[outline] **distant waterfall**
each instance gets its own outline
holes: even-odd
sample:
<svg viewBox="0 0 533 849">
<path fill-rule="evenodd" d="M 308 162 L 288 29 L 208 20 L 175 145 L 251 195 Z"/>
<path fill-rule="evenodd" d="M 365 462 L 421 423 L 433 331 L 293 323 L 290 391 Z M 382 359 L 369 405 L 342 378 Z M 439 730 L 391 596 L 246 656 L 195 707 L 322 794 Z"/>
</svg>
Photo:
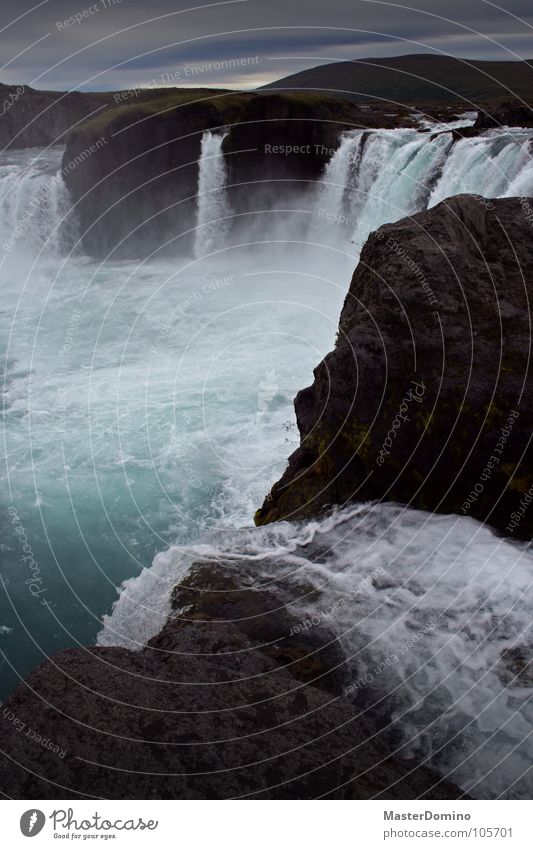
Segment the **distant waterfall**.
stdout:
<svg viewBox="0 0 533 849">
<path fill-rule="evenodd" d="M 472 139 L 462 139 L 454 143 L 452 133 L 445 130 L 433 135 L 410 129 L 355 131 L 344 134 L 338 148 L 327 165 L 316 193 L 316 210 L 310 230 L 310 240 L 330 237 L 347 250 L 352 242 L 359 252 L 370 233 L 381 226 L 433 206 L 443 199 L 462 193 L 478 194 L 487 197 L 496 197 L 533 194 L 533 157 L 531 147 L 533 131 L 517 129 L 494 131 Z"/>
<path fill-rule="evenodd" d="M 195 237 L 195 256 L 200 257 L 210 253 L 224 246 L 230 227 L 231 210 L 225 190 L 227 180 L 225 159 L 222 150 L 222 145 L 226 134 L 207 131 L 203 134 L 201 145 L 201 155 L 199 163 L 199 177 L 197 211 L 197 227 Z"/>
<path fill-rule="evenodd" d="M 339 147 L 326 166 L 321 184 L 319 188 L 318 200 L 319 208 L 325 207 L 334 215 L 338 217 L 351 211 L 348 197 L 347 186 L 356 185 L 365 134 L 364 130 L 353 133 L 345 134 L 342 139 Z"/>
<path fill-rule="evenodd" d="M 448 125 L 440 124 L 422 131 L 415 128 L 355 130 L 343 133 L 339 146 L 326 165 L 319 183 L 305 194 L 305 203 L 311 217 L 303 223 L 301 215 L 272 216 L 267 223 L 262 219 L 260 232 L 256 222 L 239 224 L 246 229 L 246 237 L 253 241 L 288 241 L 328 244 L 351 255 L 359 253 L 370 233 L 380 227 L 429 208 L 448 197 L 464 193 L 495 197 L 533 194 L 533 131 L 518 129 L 490 130 L 477 137 L 454 140 L 455 122 Z M 232 210 L 226 193 L 227 174 L 222 148 L 224 136 L 217 132 L 205 131 L 202 139 L 199 175 L 195 256 L 202 257 L 225 246 L 230 235 Z M 270 208 L 273 195 L 261 195 L 262 188 L 257 188 L 258 208 Z"/>
<path fill-rule="evenodd" d="M 445 198 L 460 193 L 473 193 L 489 197 L 532 195 L 533 191 L 533 159 L 531 149 L 532 133 L 527 131 L 511 130 L 494 132 L 484 137 L 461 140 L 455 144 L 447 160 L 440 179 L 431 195 L 429 206 L 434 205 Z"/>
<path fill-rule="evenodd" d="M 76 229 L 71 211 L 68 192 L 58 167 L 60 162 L 60 155 L 56 150 L 28 162 L 21 153 L 10 156 L 0 167 L 0 250 L 6 254 L 13 252 L 26 255 L 42 251 L 47 256 L 61 255 L 71 244 Z"/>
</svg>

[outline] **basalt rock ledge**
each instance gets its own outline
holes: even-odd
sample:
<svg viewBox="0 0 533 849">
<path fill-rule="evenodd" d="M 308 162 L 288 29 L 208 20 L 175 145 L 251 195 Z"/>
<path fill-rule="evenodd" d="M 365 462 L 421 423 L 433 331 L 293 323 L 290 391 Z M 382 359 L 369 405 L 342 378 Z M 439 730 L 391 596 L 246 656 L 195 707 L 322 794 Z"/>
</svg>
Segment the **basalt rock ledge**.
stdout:
<svg viewBox="0 0 533 849">
<path fill-rule="evenodd" d="M 219 562 L 198 562 L 173 593 L 172 612 L 164 628 L 139 651 L 116 647 L 79 648 L 62 651 L 39 666 L 2 705 L 0 712 L 0 780 L 12 799 L 72 798 L 201 799 L 251 798 L 258 799 L 327 798 L 450 799 L 467 798 L 463 792 L 423 763 L 406 758 L 402 745 L 392 748 L 372 712 L 345 697 L 343 682 L 350 672 L 339 643 L 321 627 L 302 634 L 281 599 L 290 602 L 290 586 L 251 587 L 254 573 Z"/>
<path fill-rule="evenodd" d="M 530 540 L 533 528 L 533 452 L 531 445 L 532 402 L 530 308 L 533 293 L 533 202 L 520 197 L 489 201 L 480 197 L 464 195 L 446 201 L 427 211 L 385 226 L 370 235 L 352 279 L 342 312 L 335 349 L 315 368 L 313 385 L 301 391 L 294 402 L 302 444 L 289 459 L 288 467 L 256 515 L 256 524 L 312 516 L 332 506 L 354 501 L 379 500 L 400 502 L 429 511 L 455 513 L 483 521 L 504 534 Z"/>
</svg>

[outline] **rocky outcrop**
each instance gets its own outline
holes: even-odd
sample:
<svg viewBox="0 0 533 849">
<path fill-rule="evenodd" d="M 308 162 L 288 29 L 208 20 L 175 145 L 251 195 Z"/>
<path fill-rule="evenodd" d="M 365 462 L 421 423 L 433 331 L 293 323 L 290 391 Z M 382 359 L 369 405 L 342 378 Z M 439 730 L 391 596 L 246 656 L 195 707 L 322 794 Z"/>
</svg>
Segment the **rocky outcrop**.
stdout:
<svg viewBox="0 0 533 849">
<path fill-rule="evenodd" d="M 159 96 L 136 92 L 125 93 L 119 105 L 70 133 L 63 163 L 63 174 L 78 214 L 83 251 L 94 257 L 143 257 L 157 250 L 174 254 L 188 250 L 194 237 L 198 184 L 198 166 L 204 130 L 225 132 L 223 149 L 227 171 L 227 199 L 235 217 L 243 215 L 249 223 L 255 210 L 279 205 L 285 209 L 298 208 L 307 201 L 306 193 L 321 176 L 345 130 L 417 125 L 417 115 L 403 108 L 377 104 L 359 104 L 313 92 L 247 93 L 176 89 Z M 453 130 L 454 141 L 479 135 L 485 128 L 477 125 Z M 457 116 L 449 107 L 439 109 L 427 107 L 427 113 L 444 120 Z"/>
<path fill-rule="evenodd" d="M 456 799 L 465 794 L 426 767 L 393 754 L 370 715 L 344 699 L 342 683 L 347 668 L 340 647 L 331 634 L 319 627 L 303 634 L 279 600 L 283 587 L 258 588 L 240 566 L 235 581 L 221 564 L 198 563 L 173 595 L 173 613 L 160 634 L 138 653 L 114 647 L 65 650 L 41 665 L 7 700 L 0 711 L 0 782 L 12 798 L 180 798 L 403 798 Z"/>
<path fill-rule="evenodd" d="M 92 93 L 39 91 L 26 85 L 10 86 L 0 84 L 0 150 L 30 147 L 43 147 L 56 144 L 65 144 L 67 134 L 76 124 L 89 118 L 98 110 L 104 109 L 114 100 L 111 92 Z"/>
<path fill-rule="evenodd" d="M 392 500 L 428 510 L 474 516 L 505 533 L 531 539 L 533 527 L 533 455 L 531 432 L 533 400 L 530 365 L 530 306 L 533 296 L 533 205 L 524 199 L 488 200 L 473 196 L 458 196 L 424 213 L 383 227 L 369 237 L 353 277 L 340 320 L 337 346 L 315 370 L 314 384 L 298 394 L 295 404 L 301 442 L 281 480 L 275 485 L 256 516 L 256 523 L 313 515 L 333 505 L 370 499 Z"/>
<path fill-rule="evenodd" d="M 221 95 L 212 99 L 204 93 L 203 99 L 192 99 L 177 105 L 172 100 L 154 100 L 141 105 L 133 95 L 130 102 L 81 127 L 70 135 L 63 160 L 63 173 L 72 198 L 76 205 L 84 251 L 92 256 L 105 257 L 112 252 L 114 257 L 140 257 L 169 243 L 176 250 L 175 239 L 187 237 L 194 225 L 201 139 L 204 129 L 218 129 L 236 113 L 239 101 Z"/>
<path fill-rule="evenodd" d="M 260 180 L 295 181 L 313 181 L 318 178 L 337 147 L 341 132 L 362 127 L 391 128 L 396 125 L 394 113 L 384 114 L 384 110 L 374 109 L 370 112 L 361 110 L 356 104 L 348 104 L 344 101 L 306 93 L 257 95 L 249 100 L 239 115 L 238 123 L 233 127 L 224 144 L 225 152 L 232 155 L 228 162 L 230 182 L 244 181 L 254 183 Z"/>
<path fill-rule="evenodd" d="M 500 128 L 504 126 L 520 127 L 529 128 L 533 127 L 533 109 L 529 106 L 523 103 L 517 102 L 505 102 L 485 108 L 479 112 L 474 127 L 477 130 L 481 130 L 495 128 Z"/>
</svg>

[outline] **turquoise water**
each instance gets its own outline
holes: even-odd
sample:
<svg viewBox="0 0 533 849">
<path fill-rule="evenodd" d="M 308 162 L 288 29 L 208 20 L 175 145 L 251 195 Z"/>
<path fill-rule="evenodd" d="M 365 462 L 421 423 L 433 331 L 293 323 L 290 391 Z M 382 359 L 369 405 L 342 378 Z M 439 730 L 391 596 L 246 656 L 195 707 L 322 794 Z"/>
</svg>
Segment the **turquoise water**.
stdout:
<svg viewBox="0 0 533 849">
<path fill-rule="evenodd" d="M 250 525 L 254 513 L 297 441 L 293 410 L 293 395 L 312 380 L 312 369 L 333 343 L 352 258 L 348 258 L 342 280 L 319 273 L 323 258 L 309 256 L 306 262 L 270 249 L 231 249 L 202 260 L 182 256 L 165 262 L 96 264 L 80 256 L 68 257 L 48 244 L 39 256 L 39 238 L 49 213 L 38 223 L 36 214 L 26 224 L 27 230 L 3 256 L 0 328 L 6 367 L 3 414 L 4 438 L 2 564 L 0 596 L 0 647 L 6 656 L 1 669 L 3 694 L 47 655 L 66 646 L 93 643 L 123 581 L 150 567 L 155 555 L 173 545 L 205 537 L 212 529 Z M 55 151 L 34 167 L 34 184 L 47 179 L 59 155 Z M 17 167 L 28 168 L 30 153 L 19 154 Z"/>
</svg>

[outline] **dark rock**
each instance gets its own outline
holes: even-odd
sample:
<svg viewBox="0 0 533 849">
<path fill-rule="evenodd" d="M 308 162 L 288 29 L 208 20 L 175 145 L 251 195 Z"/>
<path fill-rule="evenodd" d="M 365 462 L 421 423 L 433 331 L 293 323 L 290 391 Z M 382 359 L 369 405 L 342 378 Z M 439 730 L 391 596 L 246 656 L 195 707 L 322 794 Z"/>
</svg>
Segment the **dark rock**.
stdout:
<svg viewBox="0 0 533 849">
<path fill-rule="evenodd" d="M 424 766 L 394 754 L 367 713 L 362 712 L 342 698 L 337 666 L 344 664 L 340 648 L 330 633 L 318 628 L 312 637 L 290 637 L 291 615 L 279 607 L 281 587 L 242 589 L 218 565 L 198 564 L 174 594 L 174 612 L 163 629 L 142 651 L 134 652 L 118 648 L 90 648 L 63 651 L 38 667 L 4 704 L 0 713 L 0 784 L 12 798 L 198 798 L 405 798 L 450 799 L 463 798 L 465 794 Z"/>
<path fill-rule="evenodd" d="M 0 146 L 1 150 L 29 147 L 44 147 L 50 145 L 65 143 L 67 135 L 76 124 L 87 119 L 98 110 L 105 109 L 113 100 L 113 92 L 88 93 L 39 91 L 28 86 L 9 86 L 0 84 Z"/>
<path fill-rule="evenodd" d="M 198 167 L 203 130 L 220 128 L 225 115 L 206 97 L 204 101 L 167 108 L 162 104 L 160 111 L 151 111 L 138 104 L 113 110 L 104 120 L 91 122 L 70 134 L 63 160 L 64 178 L 77 210 L 84 251 L 92 256 L 105 257 L 112 252 L 114 257 L 138 257 L 160 248 L 189 232 L 195 219 Z"/>
<path fill-rule="evenodd" d="M 466 138 L 474 138 L 479 137 L 482 133 L 482 131 L 471 126 L 467 126 L 463 127 L 459 127 L 452 130 L 441 130 L 431 133 L 431 141 L 441 135 L 451 133 L 452 138 L 454 143 Z M 426 130 L 426 132 L 431 132 L 430 130 Z"/>
<path fill-rule="evenodd" d="M 520 127 L 529 128 L 533 127 L 533 109 L 527 105 L 516 102 L 506 102 L 486 108 L 480 111 L 474 125 L 474 130 L 481 130 L 506 126 Z"/>
<path fill-rule="evenodd" d="M 225 152 L 234 154 L 228 162 L 231 183 L 240 180 L 253 183 L 265 180 L 312 181 L 318 179 L 332 154 L 336 150 L 341 132 L 368 126 L 368 115 L 360 110 L 356 105 L 318 95 L 302 93 L 298 94 L 276 94 L 256 96 L 247 103 L 224 145 Z M 393 120 L 386 121 L 381 114 L 377 126 L 394 126 Z"/>
<path fill-rule="evenodd" d="M 490 106 L 480 111 L 474 124 L 474 130 L 489 130 L 494 128 L 507 127 L 533 127 L 533 109 L 529 106 L 519 103 L 501 103 L 495 106 Z"/>
<path fill-rule="evenodd" d="M 370 236 L 364 248 L 341 314 L 337 346 L 316 369 L 314 384 L 297 395 L 295 406 L 302 444 L 290 458 L 288 468 L 255 517 L 258 524 L 319 513 L 328 506 L 371 499 L 392 500 L 431 511 L 454 512 L 485 521 L 501 531 L 529 539 L 533 530 L 533 509 L 527 510 L 528 492 L 533 483 L 533 450 L 530 443 L 533 400 L 530 370 L 530 305 L 533 294 L 533 210 L 525 199 L 488 200 L 473 196 L 458 196 L 416 216 L 385 226 Z"/>
</svg>

